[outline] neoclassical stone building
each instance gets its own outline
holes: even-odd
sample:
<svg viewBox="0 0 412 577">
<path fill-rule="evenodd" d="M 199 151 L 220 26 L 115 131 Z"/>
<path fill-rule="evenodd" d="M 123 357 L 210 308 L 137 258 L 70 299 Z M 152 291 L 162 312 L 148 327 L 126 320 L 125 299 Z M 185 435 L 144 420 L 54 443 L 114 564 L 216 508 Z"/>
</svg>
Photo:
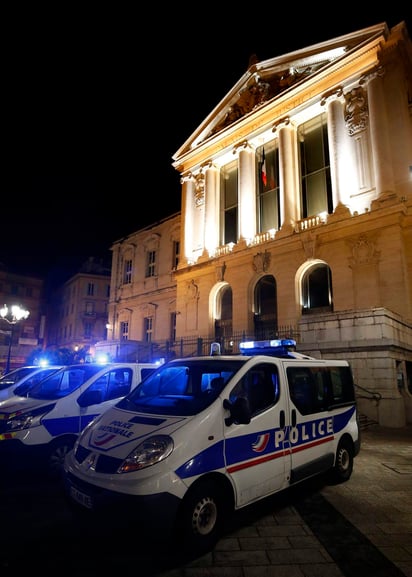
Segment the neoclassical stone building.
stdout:
<svg viewBox="0 0 412 577">
<path fill-rule="evenodd" d="M 275 336 L 292 326 L 297 334 L 298 350 L 314 356 L 349 359 L 359 388 L 360 410 L 384 426 L 403 426 L 412 420 L 412 43 L 404 22 L 390 29 L 383 23 L 262 62 L 252 58 L 247 71 L 173 157 L 173 166 L 181 174 L 182 200 L 180 215 L 114 243 L 110 312 L 114 339 L 120 339 L 124 321 L 134 340 L 144 339 L 149 325 L 153 340 L 167 339 L 173 331 L 176 338 L 204 336 L 223 340 L 233 334 Z M 163 258 L 163 269 L 157 261 L 150 270 L 150 259 Z M 134 274 L 142 277 L 133 290 Z M 128 270 L 131 287 L 124 287 Z"/>
</svg>

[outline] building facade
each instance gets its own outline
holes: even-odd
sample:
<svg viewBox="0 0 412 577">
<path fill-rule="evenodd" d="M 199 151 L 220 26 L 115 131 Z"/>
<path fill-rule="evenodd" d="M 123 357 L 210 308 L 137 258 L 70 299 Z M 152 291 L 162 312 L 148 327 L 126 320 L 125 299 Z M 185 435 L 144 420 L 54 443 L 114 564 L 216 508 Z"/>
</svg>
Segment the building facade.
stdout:
<svg viewBox="0 0 412 577">
<path fill-rule="evenodd" d="M 72 276 L 54 291 L 48 307 L 48 327 L 46 349 L 59 349 L 66 348 L 75 352 L 80 351 L 94 357 L 96 342 L 107 338 L 108 308 L 110 293 L 110 267 L 92 258 L 83 264 L 78 273 Z"/>
<path fill-rule="evenodd" d="M 383 23 L 263 62 L 252 60 L 247 71 L 173 157 L 173 166 L 181 174 L 182 191 L 181 216 L 114 243 L 109 318 L 114 330 L 108 339 L 154 340 L 205 337 L 233 344 L 232 334 L 272 337 L 294 333 L 300 352 L 324 358 L 345 358 L 351 363 L 358 388 L 360 411 L 383 425 L 397 427 L 412 422 L 412 43 L 404 22 L 390 29 Z"/>
<path fill-rule="evenodd" d="M 176 320 L 177 316 L 176 299 L 176 271 L 179 263 L 180 253 L 181 221 L 180 212 L 136 232 L 114 243 L 112 247 L 112 269 L 109 310 L 109 318 L 107 342 L 98 344 L 99 351 L 105 351 L 114 359 L 127 361 L 146 361 L 153 358 L 152 348 L 157 344 L 158 356 L 162 357 L 168 353 L 158 344 L 176 341 Z"/>
</svg>

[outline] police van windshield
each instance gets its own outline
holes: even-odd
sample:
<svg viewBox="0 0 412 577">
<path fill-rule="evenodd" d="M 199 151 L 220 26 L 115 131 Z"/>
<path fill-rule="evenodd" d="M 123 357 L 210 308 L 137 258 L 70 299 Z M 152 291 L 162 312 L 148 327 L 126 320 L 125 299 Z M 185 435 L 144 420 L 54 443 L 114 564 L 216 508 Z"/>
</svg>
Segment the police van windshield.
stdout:
<svg viewBox="0 0 412 577">
<path fill-rule="evenodd" d="M 235 360 L 227 359 L 185 359 L 177 361 L 172 361 L 168 364 L 155 371 L 140 384 L 127 396 L 118 403 L 116 407 L 140 412 L 157 414 L 187 416 L 196 414 L 208 407 L 218 396 L 231 378 L 242 366 L 248 358 Z"/>
<path fill-rule="evenodd" d="M 28 396 L 32 398 L 43 399 L 58 399 L 67 396 L 73 391 L 77 389 L 95 374 L 103 369 L 102 365 L 82 364 L 84 365 L 73 365 L 65 369 L 59 370 L 35 385 L 27 392 Z"/>
</svg>

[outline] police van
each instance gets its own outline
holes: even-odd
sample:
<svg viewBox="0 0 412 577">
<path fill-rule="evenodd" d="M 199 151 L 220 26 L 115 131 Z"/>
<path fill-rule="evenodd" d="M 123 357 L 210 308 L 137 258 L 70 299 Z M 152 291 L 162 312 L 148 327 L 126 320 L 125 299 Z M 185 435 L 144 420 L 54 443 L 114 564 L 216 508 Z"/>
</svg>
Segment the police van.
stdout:
<svg viewBox="0 0 412 577">
<path fill-rule="evenodd" d="M 53 477 L 61 474 L 65 454 L 71 449 L 79 433 L 90 421 L 114 404 L 133 389 L 147 375 L 159 366 L 155 363 L 111 363 L 103 365 L 98 363 L 82 363 L 62 367 L 21 393 L 23 396 L 13 396 L 0 403 L 0 458 L 5 466 L 21 469 L 34 465 Z"/>
<path fill-rule="evenodd" d="M 297 353 L 292 340 L 242 343 L 239 355 L 219 356 L 217 344 L 210 356 L 175 359 L 156 370 L 129 394 L 86 427 L 65 459 L 64 472 L 65 491 L 74 510 L 132 513 L 134 522 L 146 528 L 166 529 L 192 550 L 205 550 L 213 546 L 221 533 L 224 521 L 232 512 L 319 474 L 328 472 L 339 482 L 348 480 L 352 472 L 354 458 L 360 450 L 360 437 L 353 379 L 350 365 L 344 360 L 316 359 Z"/>
</svg>

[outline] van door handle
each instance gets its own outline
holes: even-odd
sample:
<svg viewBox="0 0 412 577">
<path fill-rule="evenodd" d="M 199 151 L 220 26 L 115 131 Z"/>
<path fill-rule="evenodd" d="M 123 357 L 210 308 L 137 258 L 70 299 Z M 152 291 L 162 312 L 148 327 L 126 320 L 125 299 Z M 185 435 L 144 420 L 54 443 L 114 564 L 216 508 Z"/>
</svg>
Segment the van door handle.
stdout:
<svg viewBox="0 0 412 577">
<path fill-rule="evenodd" d="M 291 419 L 292 427 L 295 427 L 297 422 L 296 411 L 294 408 L 292 411 Z"/>
<path fill-rule="evenodd" d="M 285 427 L 285 413 L 282 409 L 282 411 L 280 411 L 280 419 L 279 423 L 280 425 L 280 429 L 284 429 Z"/>
</svg>

